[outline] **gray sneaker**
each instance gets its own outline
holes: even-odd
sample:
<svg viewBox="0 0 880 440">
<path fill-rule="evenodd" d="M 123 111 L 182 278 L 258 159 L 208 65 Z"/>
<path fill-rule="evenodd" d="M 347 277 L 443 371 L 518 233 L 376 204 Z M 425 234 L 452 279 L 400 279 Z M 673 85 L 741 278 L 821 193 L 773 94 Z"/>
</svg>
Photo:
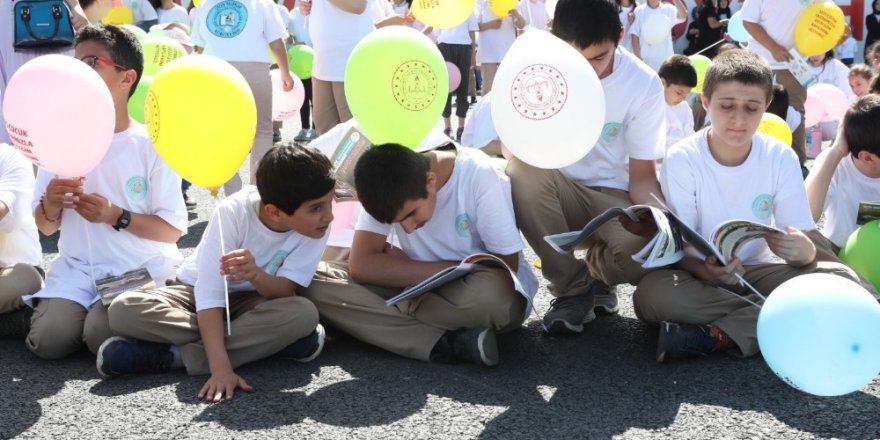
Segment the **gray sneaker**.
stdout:
<svg viewBox="0 0 880 440">
<path fill-rule="evenodd" d="M 28 334 L 30 329 L 31 317 L 34 310 L 30 307 L 26 306 L 20 309 L 0 315 L 0 339 L 7 339 L 24 340 Z"/>
<path fill-rule="evenodd" d="M 594 310 L 597 315 L 606 315 L 618 313 L 619 309 L 616 287 L 610 287 L 602 281 L 595 280 L 591 283 L 590 288 L 594 294 Z"/>
<path fill-rule="evenodd" d="M 555 334 L 577 334 L 583 332 L 583 324 L 593 321 L 596 317 L 593 307 L 593 300 L 592 295 L 586 294 L 581 295 L 558 297 L 551 301 L 551 307 L 545 314 L 542 320 L 542 327 L 546 333 Z"/>
<path fill-rule="evenodd" d="M 308 130 L 302 128 L 294 138 L 294 141 L 299 142 L 304 142 L 309 140 L 308 135 Z"/>
</svg>

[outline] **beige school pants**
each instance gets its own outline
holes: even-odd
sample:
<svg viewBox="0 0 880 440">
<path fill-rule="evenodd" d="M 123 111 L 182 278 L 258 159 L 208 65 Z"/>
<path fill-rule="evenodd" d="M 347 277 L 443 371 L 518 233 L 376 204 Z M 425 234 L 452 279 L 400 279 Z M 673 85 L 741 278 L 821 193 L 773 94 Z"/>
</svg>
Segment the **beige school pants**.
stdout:
<svg viewBox="0 0 880 440">
<path fill-rule="evenodd" d="M 26 306 L 20 297 L 33 294 L 40 290 L 43 286 L 43 278 L 36 268 L 28 264 L 20 263 L 12 266 L 5 267 L 0 270 L 0 314 L 12 312 L 20 309 Z"/>
<path fill-rule="evenodd" d="M 117 297 L 111 304 L 108 311 L 110 326 L 114 334 L 140 340 L 179 346 L 188 375 L 210 374 L 209 366 L 199 330 L 193 288 L 186 285 L 175 285 L 162 288 L 130 292 Z M 314 305 L 303 297 L 289 297 L 269 300 L 254 292 L 236 292 L 230 294 L 232 326 L 232 334 L 226 337 L 226 349 L 233 368 L 270 356 L 314 331 L 318 323 L 318 313 Z"/>
<path fill-rule="evenodd" d="M 96 353 L 103 342 L 112 335 L 107 321 L 107 309 L 100 301 L 94 304 L 88 311 L 77 302 L 61 298 L 36 298 L 35 302 L 34 313 L 31 319 L 31 328 L 24 345 L 40 358 L 51 360 L 63 358 L 79 350 L 84 342 L 92 353 Z"/>
<path fill-rule="evenodd" d="M 549 170 L 533 167 L 515 158 L 509 161 L 506 171 L 511 180 L 513 200 L 517 223 L 526 239 L 542 261 L 542 273 L 550 282 L 550 292 L 555 296 L 566 296 L 584 294 L 592 277 L 611 285 L 626 283 L 636 284 L 646 271 L 630 257 L 647 244 L 649 238 L 640 237 L 627 232 L 617 219 L 607 222 L 582 244 L 589 249 L 585 262 L 569 254 L 561 254 L 552 249 L 544 240 L 544 236 L 581 229 L 592 218 L 612 207 L 623 207 L 632 205 L 627 192 L 617 189 L 583 186 L 575 182 L 558 170 Z"/>
<path fill-rule="evenodd" d="M 464 328 L 488 327 L 500 332 L 509 332 L 521 326 L 527 301 L 515 291 L 508 271 L 495 268 L 481 268 L 432 292 L 394 306 L 385 306 L 385 300 L 397 294 L 400 290 L 354 283 L 348 276 L 348 264 L 339 262 L 321 262 L 310 286 L 300 294 L 315 303 L 324 321 L 362 341 L 402 356 L 428 361 L 433 348 L 446 331 Z"/>
<path fill-rule="evenodd" d="M 312 116 L 315 128 L 318 134 L 324 134 L 337 125 L 352 118 L 345 95 L 343 82 L 327 81 L 312 77 Z M 379 109 L 375 111 L 383 111 Z"/>
<path fill-rule="evenodd" d="M 733 295 L 723 292 L 721 287 L 710 286 L 684 270 L 663 269 L 651 272 L 644 276 L 634 292 L 633 299 L 635 313 L 641 320 L 655 324 L 664 321 L 688 324 L 713 325 L 722 329 L 736 344 L 739 350 L 735 354 L 745 357 L 756 354 L 759 350 L 756 333 L 759 308 Z M 799 275 L 815 273 L 830 273 L 858 282 L 858 276 L 843 263 L 829 262 L 819 262 L 802 268 L 797 268 L 781 263 L 764 264 L 746 267 L 744 278 L 761 293 L 766 296 L 782 283 Z M 760 299 L 743 286 L 724 286 L 723 288 L 743 296 L 753 302 L 761 305 Z"/>
</svg>

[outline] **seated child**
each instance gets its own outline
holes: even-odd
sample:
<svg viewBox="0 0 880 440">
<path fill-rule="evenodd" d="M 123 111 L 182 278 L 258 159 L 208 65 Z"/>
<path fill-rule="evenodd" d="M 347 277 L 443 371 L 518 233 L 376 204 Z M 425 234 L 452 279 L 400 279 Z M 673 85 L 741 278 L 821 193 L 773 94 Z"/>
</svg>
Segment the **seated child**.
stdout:
<svg viewBox="0 0 880 440">
<path fill-rule="evenodd" d="M 712 118 L 713 125 L 680 142 L 668 152 L 661 173 L 663 193 L 670 209 L 699 234 L 710 241 L 714 229 L 723 221 L 743 219 L 775 226 L 788 232 L 767 234 L 764 240 L 754 240 L 744 244 L 733 259 L 724 267 L 713 257 L 706 258 L 688 246 L 687 255 L 673 268 L 657 270 L 646 274 L 638 285 L 633 298 L 635 312 L 641 320 L 661 325 L 656 356 L 658 363 L 682 358 L 704 356 L 716 351 L 730 351 L 743 357 L 758 353 L 756 330 L 759 308 L 743 300 L 759 301 L 756 295 L 737 284 L 739 274 L 760 292 L 768 294 L 785 281 L 802 274 L 826 272 L 857 280 L 855 273 L 836 259 L 820 254 L 805 233 L 816 228 L 810 214 L 797 156 L 791 148 L 756 131 L 772 93 L 772 74 L 766 62 L 751 51 L 731 51 L 715 58 L 705 77 L 702 100 Z M 774 262 L 774 254 L 784 262 Z"/>
<path fill-rule="evenodd" d="M 870 85 L 874 75 L 870 67 L 865 64 L 855 64 L 850 69 L 848 79 L 852 90 L 856 97 L 860 98 L 871 92 L 870 91 Z"/>
<path fill-rule="evenodd" d="M 256 175 L 257 187 L 249 186 L 222 201 L 216 208 L 197 248 L 178 270 L 176 281 L 163 288 L 131 292 L 117 297 L 109 308 L 110 326 L 119 337 L 111 338 L 101 346 L 97 359 L 98 372 L 105 377 L 139 373 L 156 373 L 184 367 L 190 375 L 211 374 L 198 397 L 215 401 L 232 398 L 236 388 L 251 391 L 246 381 L 234 373 L 233 369 L 280 352 L 287 357 L 304 362 L 314 359 L 323 349 L 324 335 L 315 305 L 296 294 L 310 283 L 327 239 L 335 181 L 329 160 L 316 150 L 298 146 L 283 145 L 272 149 L 261 159 Z M 231 328 L 225 328 L 227 307 L 231 316 Z M 224 295 L 224 278 L 228 285 L 228 304 Z"/>
<path fill-rule="evenodd" d="M 465 122 L 463 132 L 460 140 L 460 144 L 465 147 L 481 149 L 486 154 L 492 156 L 503 156 L 508 157 L 509 153 L 502 144 L 495 128 L 491 112 L 491 92 L 483 95 L 478 103 L 474 105 Z"/>
<path fill-rule="evenodd" d="M 116 109 L 115 133 L 107 153 L 95 169 L 82 177 L 61 178 L 39 169 L 34 192 L 34 215 L 38 229 L 47 236 L 60 230 L 59 253 L 49 267 L 44 288 L 32 296 L 25 296 L 23 300 L 34 308 L 34 315 L 25 344 L 33 352 L 43 359 L 58 359 L 78 350 L 84 342 L 94 354 L 103 341 L 110 336 L 105 306 L 100 302 L 96 282 L 109 276 L 118 276 L 145 269 L 156 283 L 164 284 L 182 257 L 175 243 L 186 230 L 187 216 L 180 190 L 182 180 L 158 156 L 144 126 L 133 121 L 127 114 L 127 103 L 141 77 L 143 62 L 141 46 L 133 34 L 123 28 L 108 25 L 86 27 L 77 34 L 74 56 L 96 70 L 107 85 Z"/>
<path fill-rule="evenodd" d="M 801 114 L 791 107 L 788 93 L 782 85 L 774 83 L 773 88 L 771 101 L 765 113 L 770 113 L 780 117 L 781 119 L 785 120 L 791 131 L 793 133 L 799 125 L 802 118 Z M 807 134 L 809 139 L 810 133 Z"/>
<path fill-rule="evenodd" d="M 664 87 L 664 96 L 666 103 L 666 121 L 667 125 L 666 138 L 666 148 L 669 148 L 680 140 L 694 133 L 694 118 L 691 109 L 686 100 L 691 91 L 697 84 L 697 74 L 689 58 L 683 55 L 673 55 L 665 60 L 660 66 L 658 73 Z"/>
<path fill-rule="evenodd" d="M 7 144 L 0 144 L 0 237 L 0 317 L 0 340 L 6 338 L 23 340 L 29 331 L 33 309 L 25 305 L 21 297 L 35 293 L 42 288 L 43 283 L 40 266 L 42 262 L 41 248 L 31 207 L 35 180 L 31 163 L 11 146 Z"/>
<path fill-rule="evenodd" d="M 483 152 L 466 148 L 418 153 L 394 143 L 375 147 L 363 154 L 355 169 L 356 190 L 365 212 L 359 219 L 350 258 L 350 267 L 340 262 L 322 263 L 311 287 L 302 293 L 316 304 L 324 320 L 360 340 L 400 355 L 426 361 L 466 360 L 483 366 L 493 366 L 499 362 L 496 333 L 512 331 L 520 327 L 531 309 L 531 298 L 537 290 L 537 281 L 522 255 L 523 244 L 515 223 L 508 179 Z M 490 267 L 480 267 L 460 278 L 421 296 L 389 307 L 384 302 L 404 288 L 418 283 L 474 253 L 493 253 L 516 272 L 524 292 L 517 293 L 509 270 Z M 399 241 L 400 248 L 387 244 L 391 233 Z"/>
</svg>

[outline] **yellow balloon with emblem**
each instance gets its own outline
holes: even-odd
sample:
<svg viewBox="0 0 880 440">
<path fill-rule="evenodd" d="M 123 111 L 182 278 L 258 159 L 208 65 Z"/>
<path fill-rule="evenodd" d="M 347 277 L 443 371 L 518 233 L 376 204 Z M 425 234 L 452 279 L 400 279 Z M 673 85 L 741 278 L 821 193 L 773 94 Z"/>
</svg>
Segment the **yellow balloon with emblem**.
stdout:
<svg viewBox="0 0 880 440">
<path fill-rule="evenodd" d="M 846 23 L 844 14 L 840 7 L 830 2 L 819 2 L 811 5 L 802 12 L 795 25 L 795 44 L 798 51 L 803 55 L 808 57 L 822 54 L 834 48 L 839 42 L 845 31 Z"/>
</svg>

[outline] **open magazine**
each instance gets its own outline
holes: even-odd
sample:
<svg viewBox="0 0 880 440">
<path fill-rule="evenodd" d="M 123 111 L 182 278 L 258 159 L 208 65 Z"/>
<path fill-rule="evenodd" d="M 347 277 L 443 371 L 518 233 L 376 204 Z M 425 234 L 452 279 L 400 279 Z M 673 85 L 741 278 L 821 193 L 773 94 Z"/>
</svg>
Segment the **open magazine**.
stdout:
<svg viewBox="0 0 880 440">
<path fill-rule="evenodd" d="M 876 201 L 874 202 L 861 202 L 859 205 L 857 215 L 857 225 L 862 225 L 871 221 L 880 219 L 880 201 Z"/>
<path fill-rule="evenodd" d="M 563 253 L 571 252 L 606 222 L 623 214 L 635 222 L 646 221 L 641 218 L 646 212 L 650 212 L 650 219 L 657 225 L 657 233 L 645 246 L 633 256 L 634 260 L 642 264 L 643 268 L 656 268 L 676 263 L 684 257 L 684 249 L 683 242 L 688 242 L 705 256 L 713 255 L 725 266 L 744 243 L 763 236 L 770 232 L 779 232 L 785 234 L 783 230 L 770 226 L 746 220 L 732 220 L 724 222 L 713 230 L 711 243 L 683 222 L 673 212 L 646 205 L 634 205 L 626 208 L 615 207 L 607 210 L 589 222 L 581 230 L 557 234 L 544 237 L 545 241 L 558 252 Z"/>
<path fill-rule="evenodd" d="M 447 268 L 437 273 L 418 284 L 408 288 L 399 294 L 387 300 L 385 305 L 390 306 L 402 301 L 417 297 L 460 278 L 473 271 L 477 266 L 487 266 L 505 269 L 509 271 L 514 283 L 514 287 L 520 294 L 525 295 L 524 289 L 520 283 L 514 271 L 502 260 L 494 255 L 482 253 L 470 255 L 462 260 L 459 265 Z"/>
<path fill-rule="evenodd" d="M 343 136 L 330 158 L 334 170 L 336 174 L 337 182 L 336 195 L 337 199 L 357 199 L 354 181 L 354 172 L 357 161 L 364 153 L 372 147 L 372 144 L 366 137 L 357 127 L 353 126 Z"/>
</svg>

